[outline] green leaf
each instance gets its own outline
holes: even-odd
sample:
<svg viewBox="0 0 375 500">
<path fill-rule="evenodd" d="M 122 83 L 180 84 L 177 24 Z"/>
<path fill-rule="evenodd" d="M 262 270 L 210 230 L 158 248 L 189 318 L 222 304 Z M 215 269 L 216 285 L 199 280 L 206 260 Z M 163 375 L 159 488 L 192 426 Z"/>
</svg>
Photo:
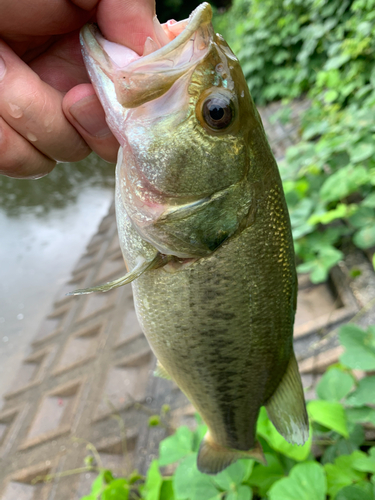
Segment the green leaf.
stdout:
<svg viewBox="0 0 375 500">
<path fill-rule="evenodd" d="M 160 500 L 175 500 L 175 498 L 172 479 L 164 479 L 160 490 Z"/>
<path fill-rule="evenodd" d="M 326 400 L 335 401 L 339 401 L 343 398 L 349 393 L 352 388 L 354 384 L 354 380 L 352 375 L 337 368 L 331 368 L 324 374 L 318 385 L 316 389 L 318 394 L 319 398 Z"/>
<path fill-rule="evenodd" d="M 369 175 L 367 170 L 362 166 L 348 165 L 345 167 L 341 168 L 328 177 L 320 189 L 320 195 L 322 199 L 327 202 L 336 201 L 340 200 L 344 198 L 355 191 L 369 180 Z"/>
<path fill-rule="evenodd" d="M 371 143 L 367 143 L 361 142 L 351 147 L 350 154 L 352 163 L 356 163 L 361 162 L 369 158 L 374 155 L 375 151 L 375 146 Z"/>
<path fill-rule="evenodd" d="M 265 453 L 265 457 L 268 465 L 266 466 L 260 464 L 256 464 L 250 477 L 248 483 L 252 486 L 257 487 L 261 496 L 264 497 L 270 488 L 275 482 L 284 477 L 284 469 L 278 458 L 274 455 L 269 453 Z"/>
<path fill-rule="evenodd" d="M 222 496 L 220 491 L 216 489 L 211 478 L 207 475 L 201 474 L 200 478 L 197 478 L 195 482 L 192 486 L 191 496 L 191 500 L 203 500 L 201 499 L 210 500 L 221 500 Z"/>
<path fill-rule="evenodd" d="M 324 224 L 328 224 L 337 219 L 344 218 L 352 215 L 356 210 L 357 206 L 353 204 L 351 205 L 347 205 L 344 203 L 339 203 L 336 208 L 319 214 L 314 214 L 309 218 L 307 222 L 312 225 L 320 223 Z"/>
<path fill-rule="evenodd" d="M 291 471 L 289 477 L 281 479 L 273 485 L 269 491 L 269 496 L 270 500 L 324 500 L 326 497 L 327 486 L 323 467 L 316 462 L 306 462 L 295 466 Z"/>
<path fill-rule="evenodd" d="M 316 400 L 308 402 L 307 409 L 312 420 L 326 427 L 335 431 L 346 438 L 349 436 L 345 412 L 343 406 L 339 403 L 330 401 Z"/>
<path fill-rule="evenodd" d="M 128 483 L 126 479 L 115 479 L 106 487 L 101 496 L 101 500 L 128 500 L 129 496 L 129 488 Z M 151 496 L 150 499 L 151 500 Z"/>
<path fill-rule="evenodd" d="M 357 231 L 353 236 L 353 240 L 356 246 L 362 249 L 366 249 L 371 247 L 375 245 L 375 217 L 374 219 L 374 223 L 363 228 Z"/>
<path fill-rule="evenodd" d="M 115 479 L 111 470 L 104 470 L 103 473 L 103 480 L 105 484 L 109 484 Z"/>
<path fill-rule="evenodd" d="M 346 455 L 338 457 L 333 464 L 327 464 L 323 466 L 326 472 L 328 493 L 334 497 L 340 489 L 355 482 L 361 481 L 365 477 L 365 473 L 357 471 L 353 468 L 353 464 L 358 458 L 365 457 L 365 453 L 359 451 L 355 451 L 350 455 Z"/>
<path fill-rule="evenodd" d="M 354 214 L 349 217 L 349 221 L 354 227 L 358 229 L 362 229 L 363 227 L 370 226 L 374 225 L 375 221 L 375 214 L 373 208 L 366 206 L 362 204 Z"/>
<path fill-rule="evenodd" d="M 161 422 L 160 416 L 158 415 L 153 415 L 149 417 L 148 424 L 151 427 L 159 426 Z"/>
<path fill-rule="evenodd" d="M 215 476 L 214 481 L 218 486 L 224 490 L 228 490 L 228 491 L 242 483 L 244 479 L 250 475 L 254 462 L 253 460 L 240 460 L 231 465 L 223 471 Z"/>
<path fill-rule="evenodd" d="M 104 479 L 104 475 L 106 471 L 101 471 L 100 473 L 94 481 L 91 488 L 91 494 L 95 496 L 96 497 L 101 494 L 104 488 L 107 484 Z"/>
<path fill-rule="evenodd" d="M 215 487 L 214 480 L 214 476 L 210 476 L 200 473 L 197 468 L 196 462 L 198 454 L 194 453 L 183 460 L 177 468 L 173 478 L 173 486 L 176 497 L 179 500 L 202 500 L 203 498 L 209 500 L 221 500 L 220 491 Z"/>
<path fill-rule="evenodd" d="M 374 493 L 372 489 L 372 485 L 367 482 L 363 482 L 353 485 L 347 486 L 340 490 L 334 500 L 374 500 Z"/>
<path fill-rule="evenodd" d="M 319 254 L 316 258 L 306 262 L 302 264 L 297 267 L 297 271 L 301 273 L 310 272 L 310 278 L 313 283 L 319 283 L 324 281 L 328 278 L 328 274 L 331 268 L 341 260 L 343 256 L 342 252 L 332 247 L 327 246 L 321 248 Z"/>
<path fill-rule="evenodd" d="M 369 407 L 363 406 L 365 407 L 353 408 L 347 408 L 345 409 L 347 416 L 348 421 L 352 422 L 365 423 L 369 422 L 375 425 L 375 409 Z"/>
<path fill-rule="evenodd" d="M 253 496 L 252 491 L 250 487 L 246 485 L 242 485 L 238 487 L 238 500 L 251 500 Z"/>
<path fill-rule="evenodd" d="M 180 426 L 177 430 L 175 434 L 161 441 L 159 448 L 159 455 L 160 453 L 159 464 L 160 466 L 164 466 L 175 462 L 183 458 L 187 455 L 193 451 L 194 441 L 194 434 L 189 428 L 185 426 Z"/>
<path fill-rule="evenodd" d="M 359 449 L 358 441 L 360 436 L 361 445 L 364 440 L 364 433 L 363 428 L 359 425 L 356 426 L 356 431 L 358 434 L 358 436 L 351 436 L 347 439 L 340 437 L 335 443 L 331 445 L 326 448 L 321 459 L 321 463 L 324 464 L 332 462 L 333 463 L 336 458 L 343 455 L 351 455 L 355 451 Z"/>
<path fill-rule="evenodd" d="M 173 486 L 177 500 L 182 500 L 190 498 L 193 485 L 200 473 L 199 472 L 196 466 L 197 454 L 195 453 L 186 458 L 181 462 L 177 468 L 173 477 Z"/>
<path fill-rule="evenodd" d="M 287 442 L 277 431 L 271 422 L 268 418 L 265 408 L 262 406 L 257 423 L 257 433 L 264 438 L 273 449 L 282 453 L 288 457 L 298 461 L 302 461 L 306 459 L 310 453 L 312 441 L 312 434 L 311 429 L 308 441 L 303 446 L 293 445 Z"/>
<path fill-rule="evenodd" d="M 375 326 L 370 327 L 365 331 L 353 324 L 347 324 L 341 328 L 339 333 L 340 343 L 345 347 L 346 351 L 341 355 L 340 360 L 344 365 L 352 369 L 371 370 L 375 370 Z"/>
<path fill-rule="evenodd" d="M 337 91 L 332 89 L 328 91 L 327 91 L 324 96 L 324 99 L 326 103 L 330 103 L 337 99 L 339 95 Z"/>
<path fill-rule="evenodd" d="M 349 406 L 360 407 L 369 404 L 375 404 L 375 376 L 369 376 L 360 380 L 357 387 L 355 391 L 353 392 L 347 397 L 346 402 Z"/>
<path fill-rule="evenodd" d="M 158 460 L 153 460 L 150 465 L 149 470 L 148 468 L 146 480 L 143 493 L 145 500 L 159 500 L 160 492 L 163 481 L 163 479 L 160 473 L 159 468 Z"/>
<path fill-rule="evenodd" d="M 350 55 L 341 53 L 341 54 L 337 55 L 333 57 L 329 58 L 324 66 L 324 70 L 326 71 L 339 68 L 349 60 L 350 60 Z"/>
<path fill-rule="evenodd" d="M 375 192 L 372 193 L 365 197 L 364 201 L 362 202 L 362 206 L 373 208 L 375 208 Z"/>
<path fill-rule="evenodd" d="M 252 491 L 249 486 L 245 485 L 240 485 L 236 491 L 231 491 L 225 496 L 225 500 L 251 500 L 252 498 Z"/>
<path fill-rule="evenodd" d="M 369 454 L 370 455 L 366 456 L 359 457 L 354 460 L 352 465 L 354 469 L 360 471 L 372 474 L 375 474 L 375 449 L 374 447 L 370 449 Z"/>
</svg>

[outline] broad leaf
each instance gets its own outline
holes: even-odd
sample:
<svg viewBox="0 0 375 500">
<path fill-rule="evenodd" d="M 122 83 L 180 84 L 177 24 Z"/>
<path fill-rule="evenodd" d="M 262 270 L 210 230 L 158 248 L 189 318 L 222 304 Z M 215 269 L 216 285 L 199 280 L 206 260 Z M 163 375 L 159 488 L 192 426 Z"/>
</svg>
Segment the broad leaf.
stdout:
<svg viewBox="0 0 375 500">
<path fill-rule="evenodd" d="M 324 374 L 317 387 L 317 393 L 320 398 L 326 400 L 335 401 L 339 401 L 343 398 L 349 393 L 352 388 L 354 384 L 354 380 L 352 376 L 348 373 L 343 371 L 338 368 L 331 368 Z"/>
<path fill-rule="evenodd" d="M 232 491 L 228 493 L 225 497 L 225 500 L 251 500 L 252 498 L 252 491 L 249 486 L 245 485 L 241 485 L 236 491 Z"/>
<path fill-rule="evenodd" d="M 160 491 L 160 500 L 175 500 L 175 498 L 172 479 L 169 479 L 165 480 L 164 478 Z"/>
<path fill-rule="evenodd" d="M 220 491 L 215 487 L 214 476 L 205 475 L 199 472 L 196 465 L 197 456 L 196 452 L 183 460 L 177 468 L 173 478 L 173 487 L 175 494 L 177 500 L 221 500 Z"/>
<path fill-rule="evenodd" d="M 359 248 L 363 249 L 367 249 L 375 245 L 375 216 L 373 223 L 362 228 L 355 233 L 353 237 L 354 242 Z"/>
<path fill-rule="evenodd" d="M 307 408 L 309 414 L 312 420 L 328 428 L 337 432 L 346 438 L 349 436 L 345 412 L 343 407 L 340 403 L 320 400 L 313 400 L 308 403 Z"/>
<path fill-rule="evenodd" d="M 369 181 L 369 175 L 367 170 L 362 166 L 348 165 L 348 166 L 341 168 L 327 178 L 320 191 L 321 199 L 327 202 L 339 200 L 343 199 L 351 193 L 356 192 L 357 188 Z"/>
<path fill-rule="evenodd" d="M 252 460 L 239 460 L 231 465 L 223 471 L 218 474 L 214 477 L 214 481 L 218 486 L 224 490 L 228 491 L 234 488 L 242 483 L 250 474 L 253 467 L 254 461 Z"/>
<path fill-rule="evenodd" d="M 364 407 L 354 408 L 346 408 L 346 413 L 348 421 L 352 422 L 365 423 L 371 423 L 375 426 L 375 409 L 365 406 Z"/>
<path fill-rule="evenodd" d="M 248 481 L 249 484 L 258 488 L 259 492 L 262 497 L 265 496 L 268 491 L 273 484 L 280 479 L 284 477 L 284 469 L 278 458 L 274 455 L 269 453 L 265 453 L 265 457 L 268 465 L 266 466 L 260 464 L 256 464 L 250 477 Z"/>
<path fill-rule="evenodd" d="M 357 387 L 355 391 L 353 392 L 347 397 L 346 402 L 349 406 L 357 407 L 361 407 L 368 404 L 375 404 L 375 376 L 369 376 L 360 380 Z"/>
<path fill-rule="evenodd" d="M 335 496 L 340 489 L 353 483 L 361 481 L 365 477 L 365 473 L 358 471 L 353 468 L 353 463 L 359 458 L 365 457 L 367 455 L 360 451 L 355 451 L 350 455 L 346 455 L 338 457 L 333 464 L 328 464 L 324 465 L 327 477 L 327 487 L 329 495 Z"/>
<path fill-rule="evenodd" d="M 363 482 L 353 485 L 347 486 L 340 490 L 336 496 L 334 500 L 374 500 L 374 494 L 373 489 L 371 484 L 367 482 Z"/>
<path fill-rule="evenodd" d="M 325 500 L 327 488 L 325 475 L 323 467 L 316 462 L 306 462 L 295 466 L 291 471 L 289 477 L 281 479 L 273 485 L 269 491 L 269 496 L 270 500 Z"/>
<path fill-rule="evenodd" d="M 101 500 L 128 500 L 129 496 L 129 487 L 128 483 L 126 479 L 115 479 L 106 487 L 101 496 Z M 160 497 L 145 497 L 149 500 L 156 500 Z"/>
<path fill-rule="evenodd" d="M 146 482 L 144 488 L 144 498 L 147 500 L 159 500 L 161 487 L 163 482 L 163 479 L 160 473 L 159 469 L 159 465 L 157 460 L 153 460 L 150 465 L 149 470 L 148 468 Z"/>
<path fill-rule="evenodd" d="M 352 163 L 356 163 L 361 162 L 373 156 L 375 151 L 374 144 L 370 143 L 367 143 L 361 142 L 351 147 L 350 153 Z"/>
<path fill-rule="evenodd" d="M 165 439 L 160 443 L 159 450 L 160 457 L 159 460 L 159 465 L 164 466 L 175 462 L 183 458 L 187 455 L 193 451 L 194 443 L 194 434 L 189 428 L 185 426 L 180 426 L 177 430 L 175 434 Z"/>
<path fill-rule="evenodd" d="M 353 324 L 348 324 L 340 328 L 339 336 L 341 344 L 345 347 L 346 351 L 341 355 L 340 360 L 343 364 L 352 369 L 373 370 L 375 369 L 375 326 L 369 327 L 367 331 L 362 330 L 361 328 Z"/>
</svg>

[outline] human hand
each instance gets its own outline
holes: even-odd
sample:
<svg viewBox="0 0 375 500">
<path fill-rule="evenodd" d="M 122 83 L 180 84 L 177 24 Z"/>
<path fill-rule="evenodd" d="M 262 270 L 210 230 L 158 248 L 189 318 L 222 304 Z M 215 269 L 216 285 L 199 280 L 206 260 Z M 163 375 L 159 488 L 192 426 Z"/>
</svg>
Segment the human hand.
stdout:
<svg viewBox="0 0 375 500">
<path fill-rule="evenodd" d="M 79 41 L 79 29 L 90 20 L 96 20 L 104 35 L 113 41 L 124 44 L 141 54 L 146 37 L 153 35 L 154 0 L 100 0 L 57 0 L 53 2 L 46 0 L 7 0 L 0 0 L 0 173 L 13 177 L 32 178 L 40 177 L 50 172 L 58 161 L 77 161 L 86 157 L 92 150 L 108 161 L 116 161 L 118 143 L 108 128 L 103 110 L 89 81 L 82 59 Z"/>
</svg>

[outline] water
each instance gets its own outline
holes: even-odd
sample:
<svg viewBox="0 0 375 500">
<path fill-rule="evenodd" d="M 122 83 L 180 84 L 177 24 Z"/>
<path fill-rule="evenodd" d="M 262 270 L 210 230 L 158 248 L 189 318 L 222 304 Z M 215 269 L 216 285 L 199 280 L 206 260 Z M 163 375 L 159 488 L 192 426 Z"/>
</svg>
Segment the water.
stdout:
<svg viewBox="0 0 375 500">
<path fill-rule="evenodd" d="M 54 297 L 62 284 L 68 280 L 74 265 L 79 259 L 91 237 L 96 231 L 101 220 L 108 210 L 113 198 L 114 182 L 114 167 L 92 155 L 88 159 L 74 164 L 59 164 L 49 176 L 36 180 L 19 180 L 0 176 L 0 396 L 8 389 L 16 374 L 19 365 L 26 354 L 42 320 L 50 310 Z"/>
</svg>

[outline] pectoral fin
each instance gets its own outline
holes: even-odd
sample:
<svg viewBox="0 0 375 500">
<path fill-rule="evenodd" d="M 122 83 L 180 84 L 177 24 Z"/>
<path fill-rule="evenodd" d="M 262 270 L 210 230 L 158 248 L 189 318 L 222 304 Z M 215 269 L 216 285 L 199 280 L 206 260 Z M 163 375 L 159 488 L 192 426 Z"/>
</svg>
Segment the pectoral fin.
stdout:
<svg viewBox="0 0 375 500">
<path fill-rule="evenodd" d="M 218 473 L 239 459 L 247 458 L 256 460 L 264 465 L 268 465 L 265 459 L 262 448 L 259 442 L 257 442 L 252 450 L 246 451 L 236 450 L 224 447 L 214 442 L 209 432 L 208 432 L 203 439 L 198 453 L 197 464 L 198 470 L 203 473 L 210 474 L 216 474 Z"/>
<path fill-rule="evenodd" d="M 154 373 L 155 376 L 161 378 L 167 379 L 168 380 L 172 380 L 171 376 L 169 374 L 166 370 L 162 365 L 158 359 L 157 364 Z"/>
<path fill-rule="evenodd" d="M 296 359 L 293 353 L 287 369 L 277 389 L 265 405 L 268 415 L 278 432 L 291 444 L 303 445 L 307 441 L 309 434 L 309 426 L 304 397 L 304 393 Z"/>
<path fill-rule="evenodd" d="M 79 289 L 68 293 L 67 296 L 76 295 L 80 295 L 89 294 L 95 292 L 106 292 L 116 288 L 120 287 L 129 283 L 133 281 L 139 277 L 145 272 L 152 269 L 155 269 L 164 265 L 170 260 L 170 257 L 162 254 L 158 252 L 152 260 L 148 261 L 143 259 L 138 262 L 134 269 L 122 277 L 107 283 L 93 287 L 84 289 Z"/>
</svg>

